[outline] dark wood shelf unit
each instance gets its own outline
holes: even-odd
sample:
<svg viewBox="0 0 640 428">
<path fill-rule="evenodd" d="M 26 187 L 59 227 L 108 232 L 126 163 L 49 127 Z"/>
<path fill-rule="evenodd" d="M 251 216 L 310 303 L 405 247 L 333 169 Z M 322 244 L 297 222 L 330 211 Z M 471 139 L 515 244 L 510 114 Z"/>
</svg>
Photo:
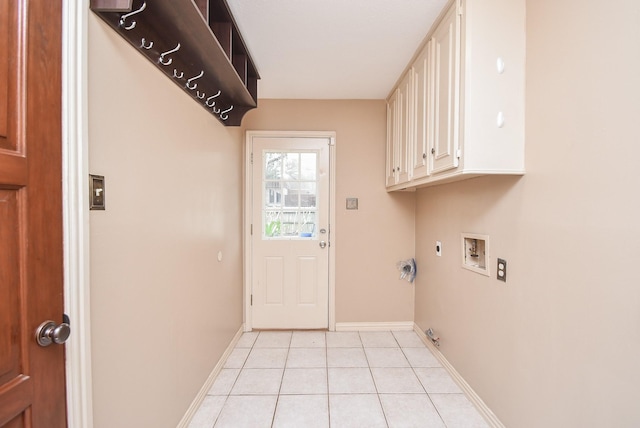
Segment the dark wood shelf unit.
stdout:
<svg viewBox="0 0 640 428">
<path fill-rule="evenodd" d="M 218 41 L 225 53 L 228 59 L 232 54 L 232 24 L 229 22 L 211 22 L 210 25 Z"/>
<path fill-rule="evenodd" d="M 257 106 L 257 82 L 260 77 L 225 0 L 91 0 L 91 9 L 169 78 L 225 125 L 238 127 L 245 113 Z"/>
<path fill-rule="evenodd" d="M 215 34 L 241 79 L 252 95 L 257 98 L 257 82 L 259 76 L 249 54 L 248 50 L 237 25 L 229 8 L 225 0 L 210 0 L 208 10 L 208 21 Z"/>
</svg>

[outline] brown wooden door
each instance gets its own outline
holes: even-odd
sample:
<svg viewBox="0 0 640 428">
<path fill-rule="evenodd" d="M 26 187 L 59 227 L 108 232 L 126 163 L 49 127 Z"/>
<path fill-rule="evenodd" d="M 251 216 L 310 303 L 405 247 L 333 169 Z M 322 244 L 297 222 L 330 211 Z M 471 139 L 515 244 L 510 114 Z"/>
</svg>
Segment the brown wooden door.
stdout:
<svg viewBox="0 0 640 428">
<path fill-rule="evenodd" d="M 35 339 L 35 330 L 43 321 L 50 320 L 61 323 L 63 313 L 63 286 L 61 160 L 61 0 L 0 0 L 0 427 L 36 427 L 57 428 L 66 426 L 64 348 L 61 344 L 40 348 Z"/>
</svg>

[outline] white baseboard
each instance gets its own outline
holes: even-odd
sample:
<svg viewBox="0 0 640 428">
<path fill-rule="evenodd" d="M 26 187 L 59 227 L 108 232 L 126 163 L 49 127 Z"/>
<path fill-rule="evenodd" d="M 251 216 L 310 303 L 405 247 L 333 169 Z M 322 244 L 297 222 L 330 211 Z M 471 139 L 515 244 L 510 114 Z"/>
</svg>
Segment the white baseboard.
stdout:
<svg viewBox="0 0 640 428">
<path fill-rule="evenodd" d="M 497 417 L 449 362 L 446 358 L 419 327 L 416 323 L 412 329 L 416 332 L 421 339 L 443 366 L 462 390 L 470 401 L 471 401 L 489 425 L 491 428 L 506 428 Z"/>
<path fill-rule="evenodd" d="M 335 331 L 387 331 L 391 330 L 398 331 L 410 331 L 414 329 L 414 322 L 346 322 L 344 323 L 336 323 L 335 327 Z"/>
<path fill-rule="evenodd" d="M 239 329 L 207 379 L 183 417 L 176 427 L 179 428 L 187 428 L 196 412 L 200 407 L 208 392 L 211 388 L 216 378 L 222 369 L 227 359 L 233 350 L 236 344 L 242 335 L 244 328 L 243 324 Z"/>
</svg>

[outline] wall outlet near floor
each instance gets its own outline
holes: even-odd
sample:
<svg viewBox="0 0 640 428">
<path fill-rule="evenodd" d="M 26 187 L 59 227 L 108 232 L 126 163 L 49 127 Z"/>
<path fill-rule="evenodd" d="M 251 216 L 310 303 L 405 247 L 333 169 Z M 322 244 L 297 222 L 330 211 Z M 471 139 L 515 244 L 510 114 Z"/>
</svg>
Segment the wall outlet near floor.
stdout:
<svg viewBox="0 0 640 428">
<path fill-rule="evenodd" d="M 507 276 L 507 264 L 506 260 L 499 258 L 497 260 L 497 279 L 506 282 Z"/>
<path fill-rule="evenodd" d="M 436 255 L 438 256 L 442 256 L 442 245 L 441 241 L 436 241 L 436 247 L 435 245 Z"/>
</svg>

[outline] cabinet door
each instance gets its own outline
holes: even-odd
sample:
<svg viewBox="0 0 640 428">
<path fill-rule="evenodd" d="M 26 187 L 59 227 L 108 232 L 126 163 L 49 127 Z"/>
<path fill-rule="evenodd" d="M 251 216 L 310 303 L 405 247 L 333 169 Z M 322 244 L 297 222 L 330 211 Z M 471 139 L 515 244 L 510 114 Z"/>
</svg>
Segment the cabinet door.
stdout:
<svg viewBox="0 0 640 428">
<path fill-rule="evenodd" d="M 412 124 L 414 123 L 413 114 L 414 115 L 412 90 L 413 86 L 413 71 L 410 69 L 402 80 L 398 89 L 399 91 L 398 130 L 398 139 L 396 143 L 395 154 L 396 184 L 408 182 L 410 178 L 409 173 L 409 146 L 413 146 L 412 141 L 414 134 L 412 130 Z"/>
<path fill-rule="evenodd" d="M 433 174 L 453 168 L 458 167 L 459 133 L 460 63 L 460 45 L 459 22 L 456 3 L 454 3 L 436 29 L 431 40 L 434 51 L 434 131 L 433 146 L 431 150 L 431 170 Z"/>
<path fill-rule="evenodd" d="M 398 90 L 396 90 L 387 102 L 387 140 L 386 163 L 386 186 L 391 186 L 396 184 L 395 150 L 398 138 L 397 134 L 398 126 L 398 106 L 399 108 L 398 99 Z"/>
<path fill-rule="evenodd" d="M 413 129 L 415 134 L 411 153 L 412 171 L 412 180 L 430 175 L 428 159 L 430 149 L 433 145 L 433 113 L 433 100 L 432 43 L 430 40 L 422 51 L 413 65 L 414 77 L 414 88 L 413 92 L 414 96 L 415 121 Z"/>
</svg>

